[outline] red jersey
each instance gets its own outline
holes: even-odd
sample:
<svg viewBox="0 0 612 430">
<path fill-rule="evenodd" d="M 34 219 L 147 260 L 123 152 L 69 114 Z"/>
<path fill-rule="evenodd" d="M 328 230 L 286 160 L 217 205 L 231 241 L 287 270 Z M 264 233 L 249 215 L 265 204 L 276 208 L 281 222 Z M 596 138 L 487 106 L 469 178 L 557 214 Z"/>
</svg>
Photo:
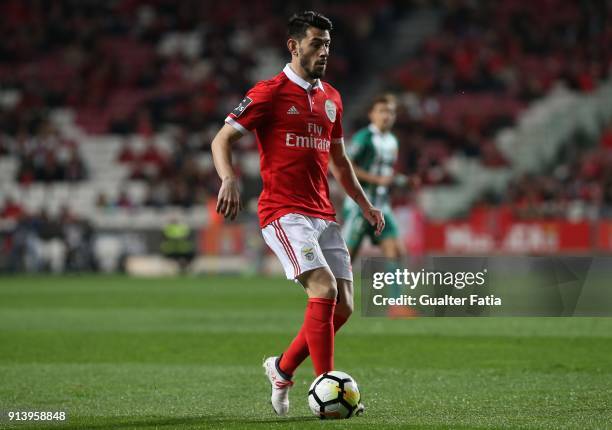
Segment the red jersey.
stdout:
<svg viewBox="0 0 612 430">
<path fill-rule="evenodd" d="M 296 213 L 328 220 L 335 220 L 335 211 L 329 197 L 327 176 L 330 146 L 344 142 L 341 122 L 343 109 L 341 98 L 337 90 L 327 83 L 318 80 L 312 85 L 297 75 L 288 64 L 283 71 L 272 79 L 257 83 L 225 121 L 241 132 L 254 131 L 260 155 L 260 166 L 263 183 L 263 190 L 259 199 L 258 212 L 261 228 L 288 213 Z"/>
</svg>

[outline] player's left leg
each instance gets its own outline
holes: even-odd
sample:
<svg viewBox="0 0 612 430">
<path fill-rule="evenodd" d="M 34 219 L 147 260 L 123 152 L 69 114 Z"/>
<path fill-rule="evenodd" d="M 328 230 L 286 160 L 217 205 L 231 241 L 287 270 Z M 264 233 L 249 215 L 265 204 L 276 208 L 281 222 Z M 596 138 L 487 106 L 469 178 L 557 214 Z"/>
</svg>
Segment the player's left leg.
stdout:
<svg viewBox="0 0 612 430">
<path fill-rule="evenodd" d="M 304 329 L 302 328 L 287 349 L 281 356 L 279 360 L 278 367 L 287 375 L 292 375 L 301 364 L 310 354 L 307 343 Z M 342 327 L 351 315 L 353 310 L 353 290 L 352 281 L 336 278 L 338 292 L 336 304 L 333 317 L 333 326 L 335 334 Z"/>
<path fill-rule="evenodd" d="M 319 238 L 319 245 L 326 261 L 336 281 L 337 291 L 337 301 L 333 317 L 334 334 L 342 327 L 351 315 L 353 308 L 353 294 L 352 271 L 349 254 L 337 223 L 331 223 L 327 220 L 326 227 Z M 280 369 L 287 375 L 292 375 L 300 364 L 308 357 L 309 352 L 303 328 L 294 339 L 289 347 L 281 356 L 278 364 Z"/>
<path fill-rule="evenodd" d="M 353 313 L 354 304 L 353 301 L 353 281 L 346 279 L 336 278 L 338 294 L 336 306 L 333 320 L 334 324 L 334 329 L 336 332 L 343 326 Z"/>
<path fill-rule="evenodd" d="M 336 280 L 338 295 L 334 318 L 334 328 L 336 332 L 348 319 L 351 315 L 353 310 L 353 279 L 351 259 L 339 225 L 334 222 L 329 222 L 319 239 L 321 249 L 330 269 Z"/>
<path fill-rule="evenodd" d="M 384 257 L 391 260 L 399 260 L 404 257 L 405 253 L 398 238 L 393 237 L 389 237 L 380 241 L 380 247 Z"/>
<path fill-rule="evenodd" d="M 399 237 L 399 231 L 397 223 L 391 211 L 385 211 L 385 217 L 386 225 L 378 241 L 378 243 L 385 258 L 385 270 L 389 272 L 393 272 L 400 267 L 403 260 L 406 254 Z M 392 318 L 411 318 L 416 316 L 415 310 L 409 307 L 396 305 L 397 306 L 389 306 L 388 311 L 388 316 Z M 401 293 L 401 289 L 399 285 L 393 284 L 391 293 L 393 297 L 400 297 Z"/>
<path fill-rule="evenodd" d="M 336 332 L 343 326 L 353 313 L 354 306 L 353 281 L 346 279 L 336 278 L 338 297 L 334 317 L 334 328 Z M 360 402 L 355 412 L 355 416 L 362 415 L 365 411 L 365 407 L 363 403 Z"/>
</svg>

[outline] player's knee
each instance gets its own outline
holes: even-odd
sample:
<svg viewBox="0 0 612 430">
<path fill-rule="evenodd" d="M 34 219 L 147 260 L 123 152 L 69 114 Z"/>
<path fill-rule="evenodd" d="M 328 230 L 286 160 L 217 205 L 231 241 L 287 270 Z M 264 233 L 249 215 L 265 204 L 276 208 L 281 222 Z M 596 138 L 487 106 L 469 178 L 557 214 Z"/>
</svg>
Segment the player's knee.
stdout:
<svg viewBox="0 0 612 430">
<path fill-rule="evenodd" d="M 313 297 L 333 299 L 335 300 L 337 297 L 337 289 L 335 284 L 330 284 L 326 282 L 322 283 L 314 283 L 310 289 L 309 293 L 309 297 Z"/>
<path fill-rule="evenodd" d="M 307 293 L 309 297 L 325 298 L 336 299 L 337 295 L 337 286 L 335 278 L 329 269 L 325 267 L 319 268 L 303 274 L 299 278 L 300 282 L 305 286 Z"/>
</svg>

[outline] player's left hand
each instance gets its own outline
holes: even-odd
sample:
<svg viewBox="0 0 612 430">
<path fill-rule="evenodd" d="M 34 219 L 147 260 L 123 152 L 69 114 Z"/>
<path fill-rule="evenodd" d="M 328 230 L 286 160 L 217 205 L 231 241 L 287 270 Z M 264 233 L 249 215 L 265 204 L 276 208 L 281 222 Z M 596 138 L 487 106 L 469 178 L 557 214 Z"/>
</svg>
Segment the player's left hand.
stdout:
<svg viewBox="0 0 612 430">
<path fill-rule="evenodd" d="M 381 210 L 372 206 L 364 210 L 364 216 L 368 221 L 371 225 L 375 227 L 375 235 L 378 236 L 381 234 L 385 226 L 384 216 Z"/>
</svg>

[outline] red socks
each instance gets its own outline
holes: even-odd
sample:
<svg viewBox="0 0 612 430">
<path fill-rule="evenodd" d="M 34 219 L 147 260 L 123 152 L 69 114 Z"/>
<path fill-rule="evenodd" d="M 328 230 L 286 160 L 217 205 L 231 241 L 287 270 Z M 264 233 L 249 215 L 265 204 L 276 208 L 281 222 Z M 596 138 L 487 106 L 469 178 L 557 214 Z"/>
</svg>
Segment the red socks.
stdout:
<svg viewBox="0 0 612 430">
<path fill-rule="evenodd" d="M 312 357 L 313 364 L 317 375 L 333 369 L 333 345 L 334 333 L 338 331 L 347 320 L 346 316 L 334 313 L 335 300 L 329 299 L 314 298 L 308 300 L 304 324 L 288 348 L 282 355 L 277 367 L 290 378 L 297 367 L 308 357 L 309 353 Z M 334 316 L 330 322 L 330 314 Z M 310 336 L 306 333 L 310 329 Z M 331 325 L 331 334 L 328 330 Z"/>
<path fill-rule="evenodd" d="M 319 375 L 325 372 L 333 370 L 334 331 L 333 328 L 333 317 L 335 305 L 335 299 L 315 298 L 310 298 L 308 302 L 303 326 L 308 347 L 316 374 Z"/>
</svg>

